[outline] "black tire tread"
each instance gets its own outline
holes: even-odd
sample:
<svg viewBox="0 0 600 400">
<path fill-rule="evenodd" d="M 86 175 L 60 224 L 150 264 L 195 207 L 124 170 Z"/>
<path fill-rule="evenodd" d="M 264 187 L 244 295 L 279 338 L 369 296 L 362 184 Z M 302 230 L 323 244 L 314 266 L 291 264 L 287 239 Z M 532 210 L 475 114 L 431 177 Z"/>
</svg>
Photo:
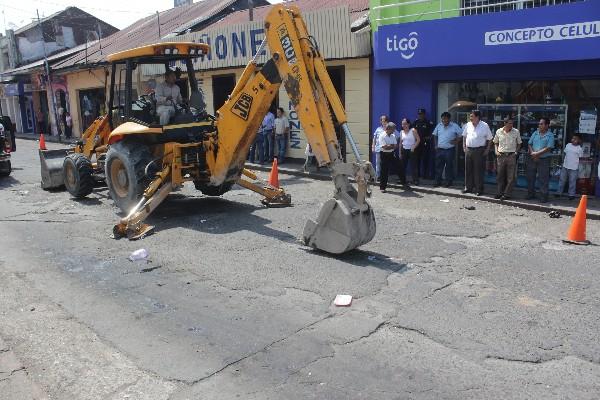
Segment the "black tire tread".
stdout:
<svg viewBox="0 0 600 400">
<path fill-rule="evenodd" d="M 76 181 L 76 185 L 74 188 L 70 188 L 67 183 L 66 177 L 64 177 L 65 185 L 71 195 L 76 198 L 83 198 L 92 193 L 94 185 L 93 168 L 90 160 L 80 153 L 72 153 L 67 156 L 65 160 L 70 159 L 73 164 L 78 175 L 78 179 Z M 65 173 L 63 167 L 63 175 Z"/>
<path fill-rule="evenodd" d="M 1 177 L 5 177 L 10 175 L 12 171 L 11 161 L 9 160 L 6 161 L 7 165 L 7 168 L 5 169 L 0 169 L 0 175 Z"/>
<path fill-rule="evenodd" d="M 151 181 L 146 175 L 145 171 L 146 167 L 152 158 L 148 146 L 140 142 L 134 141 L 130 141 L 126 140 L 115 143 L 110 146 L 106 156 L 105 169 L 106 182 L 111 196 L 115 203 L 122 211 L 127 212 L 138 202 L 147 186 Z M 119 158 L 127 165 L 132 166 L 136 176 L 135 182 L 134 197 L 120 198 L 114 192 L 109 171 L 112 161 L 115 157 Z M 130 178 L 129 182 L 133 182 Z"/>
</svg>

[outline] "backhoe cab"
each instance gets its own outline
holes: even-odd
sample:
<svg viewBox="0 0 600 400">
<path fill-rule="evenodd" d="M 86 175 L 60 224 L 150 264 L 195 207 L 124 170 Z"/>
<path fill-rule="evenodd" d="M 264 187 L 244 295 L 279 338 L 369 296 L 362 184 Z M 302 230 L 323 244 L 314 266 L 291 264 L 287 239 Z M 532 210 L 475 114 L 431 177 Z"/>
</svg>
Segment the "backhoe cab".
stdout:
<svg viewBox="0 0 600 400">
<path fill-rule="evenodd" d="M 77 191 L 78 184 L 84 176 L 104 174 L 111 197 L 126 215 L 112 229 L 116 237 L 140 238 L 153 229 L 143 222 L 169 193 L 189 181 L 206 195 L 217 196 L 227 192 L 236 183 L 264 196 L 263 203 L 268 206 L 285 206 L 291 203 L 290 197 L 282 190 L 259 180 L 254 173 L 245 169 L 246 157 L 264 117 L 282 85 L 286 89 L 319 164 L 330 169 L 335 189 L 332 199 L 325 201 L 316 221 L 307 221 L 303 235 L 304 242 L 309 246 L 332 253 L 342 253 L 369 242 L 375 234 L 375 221 L 372 209 L 366 200 L 369 194 L 368 183 L 374 172 L 371 163 L 362 160 L 347 124 L 347 116 L 328 74 L 315 40 L 309 34 L 297 7 L 272 6 L 265 20 L 265 39 L 258 50 L 259 55 L 268 44 L 272 57 L 260 68 L 254 59 L 248 64 L 225 104 L 212 116 L 206 113 L 202 94 L 196 82 L 192 60 L 207 53 L 207 45 L 183 42 L 163 43 L 133 49 L 110 55 L 107 59 L 112 63 L 111 88 L 107 116 L 99 119 L 84 134 L 82 140 L 63 161 L 62 174 L 65 185 L 75 197 L 88 194 L 87 190 Z M 345 132 L 357 160 L 353 163 L 343 163 L 333 124 L 332 112 Z M 141 76 L 163 74 L 174 66 L 182 73 L 178 76 L 165 75 L 166 83 L 161 82 L 156 85 L 154 95 L 143 93 Z M 48 153 L 41 153 L 43 175 L 45 170 L 44 161 Z"/>
</svg>

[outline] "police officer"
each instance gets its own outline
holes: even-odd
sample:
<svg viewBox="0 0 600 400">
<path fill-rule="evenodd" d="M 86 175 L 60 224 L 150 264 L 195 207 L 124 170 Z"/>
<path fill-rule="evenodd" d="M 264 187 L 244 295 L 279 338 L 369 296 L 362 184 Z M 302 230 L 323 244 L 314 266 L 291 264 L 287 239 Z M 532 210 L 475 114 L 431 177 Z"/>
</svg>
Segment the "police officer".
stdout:
<svg viewBox="0 0 600 400">
<path fill-rule="evenodd" d="M 433 163 L 434 156 L 432 132 L 433 132 L 435 126 L 432 121 L 428 120 L 426 116 L 426 111 L 423 107 L 418 110 L 418 118 L 413 122 L 413 127 L 417 132 L 421 139 L 421 143 L 416 150 L 417 164 L 419 167 L 418 176 L 428 179 L 433 179 L 434 172 Z"/>
</svg>

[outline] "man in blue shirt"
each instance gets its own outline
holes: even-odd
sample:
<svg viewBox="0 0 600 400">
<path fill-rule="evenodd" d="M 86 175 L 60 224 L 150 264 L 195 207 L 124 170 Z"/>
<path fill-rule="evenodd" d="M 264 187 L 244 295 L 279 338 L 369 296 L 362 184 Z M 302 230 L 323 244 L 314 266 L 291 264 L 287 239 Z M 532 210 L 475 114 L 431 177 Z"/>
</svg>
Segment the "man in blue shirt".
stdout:
<svg viewBox="0 0 600 400">
<path fill-rule="evenodd" d="M 273 160 L 274 152 L 274 143 L 275 139 L 274 137 L 275 121 L 275 117 L 273 113 L 269 110 L 265 116 L 261 125 L 262 134 L 264 143 L 264 159 L 270 162 L 274 161 Z"/>
<path fill-rule="evenodd" d="M 551 153 L 554 148 L 554 134 L 549 130 L 550 122 L 549 118 L 540 118 L 538 130 L 533 133 L 528 142 L 529 157 L 527 166 L 528 195 L 527 199 L 535 199 L 535 191 L 536 175 L 539 180 L 539 184 L 541 196 L 540 201 L 545 204 L 548 200 L 548 190 L 550 174 L 550 161 Z"/>
<path fill-rule="evenodd" d="M 441 114 L 441 121 L 435 128 L 432 134 L 434 138 L 436 152 L 435 153 L 436 180 L 435 187 L 441 186 L 442 182 L 442 175 L 445 168 L 446 187 L 452 186 L 453 182 L 454 172 L 455 146 L 462 134 L 462 129 L 455 123 L 450 121 L 451 117 L 450 112 L 445 112 Z"/>
</svg>

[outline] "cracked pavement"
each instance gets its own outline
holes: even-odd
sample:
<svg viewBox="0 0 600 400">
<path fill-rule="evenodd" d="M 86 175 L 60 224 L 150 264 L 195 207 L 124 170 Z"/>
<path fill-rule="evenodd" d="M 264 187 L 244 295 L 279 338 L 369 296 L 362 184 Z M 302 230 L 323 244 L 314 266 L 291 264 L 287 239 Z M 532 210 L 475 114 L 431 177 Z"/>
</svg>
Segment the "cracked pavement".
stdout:
<svg viewBox="0 0 600 400">
<path fill-rule="evenodd" d="M 157 233 L 137 242 L 111 239 L 111 229 L 117 217 L 104 187 L 99 186 L 89 198 L 74 202 L 66 192 L 43 192 L 39 186 L 39 164 L 35 142 L 20 141 L 13 157 L 14 174 L 0 182 L 0 231 L 3 245 L 0 254 L 0 392 L 3 399 L 315 399 L 597 399 L 600 395 L 600 286 L 597 276 L 600 254 L 597 246 L 569 246 L 562 243 L 570 218 L 551 219 L 542 213 L 462 199 L 440 202 L 443 197 L 393 190 L 384 195 L 375 190 L 371 203 L 376 211 L 378 230 L 374 240 L 359 250 L 335 258 L 304 247 L 298 240 L 306 218 L 313 218 L 319 206 L 333 191 L 331 183 L 281 175 L 280 182 L 293 197 L 293 208 L 263 209 L 257 195 L 237 188 L 221 198 L 207 198 L 189 186 L 169 197 L 150 219 Z M 352 307 L 336 308 L 332 303 L 337 293 L 354 295 Z M 600 244 L 600 222 L 588 220 L 588 240 Z M 148 249 L 148 261 L 131 262 L 126 258 L 137 248 Z"/>
</svg>

